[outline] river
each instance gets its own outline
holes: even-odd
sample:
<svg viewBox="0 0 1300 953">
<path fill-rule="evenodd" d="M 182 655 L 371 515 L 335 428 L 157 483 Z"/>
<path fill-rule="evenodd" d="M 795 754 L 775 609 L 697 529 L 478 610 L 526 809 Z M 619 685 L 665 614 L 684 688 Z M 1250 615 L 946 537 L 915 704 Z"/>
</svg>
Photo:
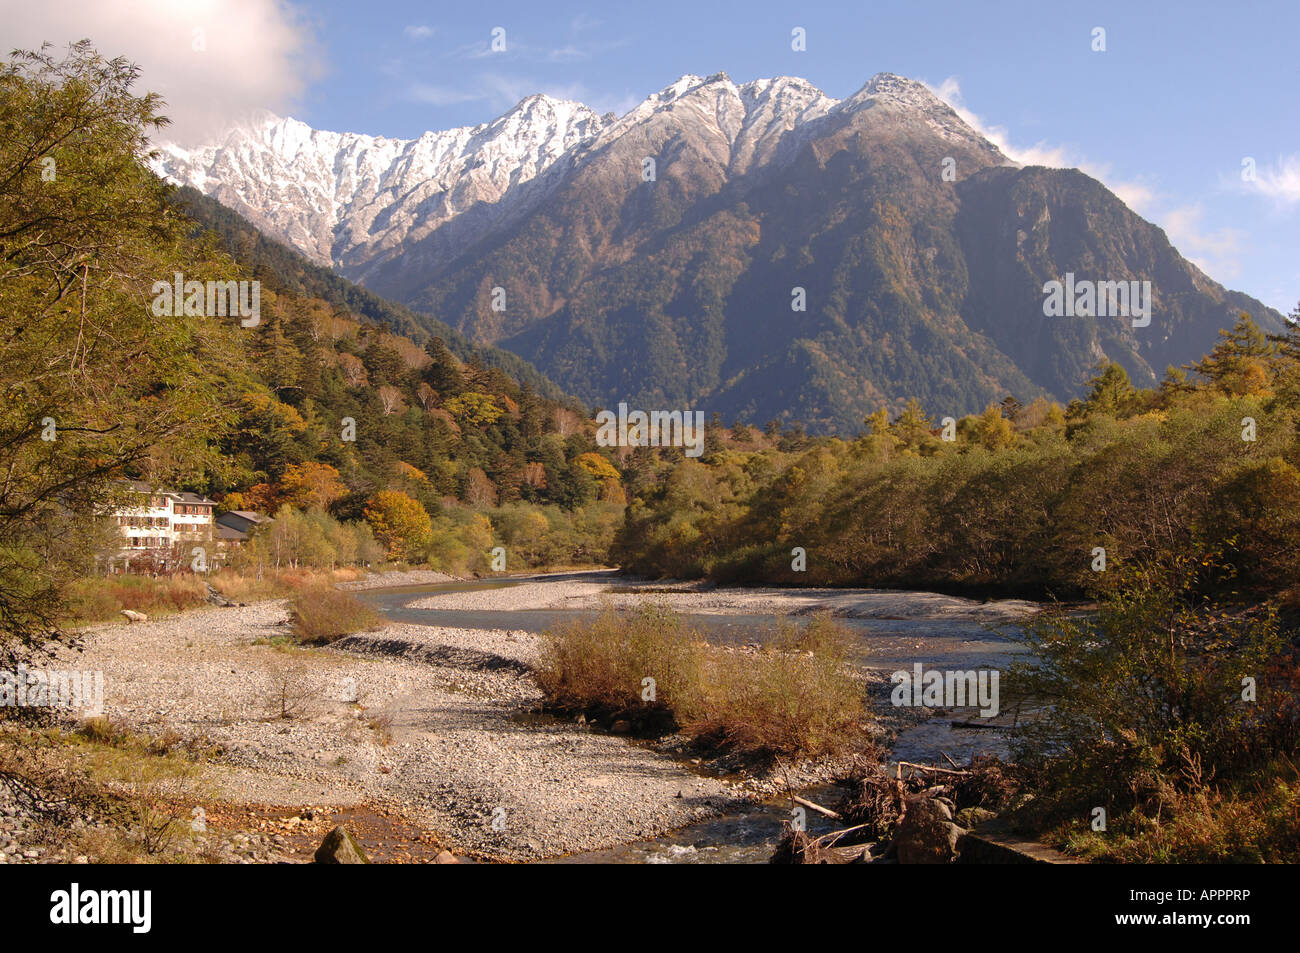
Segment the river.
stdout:
<svg viewBox="0 0 1300 953">
<path fill-rule="evenodd" d="M 856 664 L 881 671 L 909 670 L 914 663 L 949 669 L 1006 668 L 1025 648 L 1011 638 L 1013 627 L 969 618 L 841 617 L 837 619 L 858 635 L 853 656 Z M 599 580 L 613 591 L 629 591 L 616 575 L 605 573 L 557 573 L 363 591 L 356 594 L 395 622 L 466 629 L 506 629 L 540 633 L 562 621 L 596 615 L 597 608 L 533 608 L 513 609 L 455 608 L 453 598 L 446 609 L 412 606 L 432 595 L 506 590 L 525 584 L 559 588 L 576 580 Z M 770 856 L 784 820 L 789 817 L 789 802 L 776 801 L 747 806 L 650 840 L 556 859 L 556 863 L 765 863 Z M 1004 731 L 963 728 L 958 718 L 934 718 L 903 730 L 892 748 L 892 760 L 937 762 L 944 754 L 961 762 L 979 753 L 1006 754 Z M 719 644 L 738 644 L 759 639 L 780 620 L 782 613 L 739 611 L 681 612 L 706 639 Z M 811 834 L 832 829 L 835 823 L 809 811 L 807 822 Z M 825 590 L 789 590 L 790 596 L 820 596 Z M 899 594 L 903 600 L 931 598 L 928 594 Z M 659 590 L 646 586 L 640 589 L 651 600 Z M 833 801 L 836 791 L 810 792 Z"/>
</svg>

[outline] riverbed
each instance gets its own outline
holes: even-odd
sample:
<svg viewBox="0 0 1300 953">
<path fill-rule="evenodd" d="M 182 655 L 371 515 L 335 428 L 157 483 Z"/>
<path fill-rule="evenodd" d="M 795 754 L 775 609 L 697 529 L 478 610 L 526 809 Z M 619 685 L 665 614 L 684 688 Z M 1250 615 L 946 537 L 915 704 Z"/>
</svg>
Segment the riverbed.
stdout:
<svg viewBox="0 0 1300 953">
<path fill-rule="evenodd" d="M 911 669 L 914 664 L 943 669 L 1005 669 L 1025 648 L 1015 640 L 1016 623 L 1036 611 L 1036 605 L 1018 600 L 978 601 L 936 594 L 873 590 L 783 589 L 722 589 L 699 584 L 637 581 L 605 571 L 512 577 L 373 590 L 360 596 L 396 623 L 458 629 L 520 631 L 537 634 L 569 620 L 592 617 L 604 610 L 628 611 L 645 602 L 671 607 L 709 641 L 726 646 L 764 640 L 782 619 L 805 617 L 816 612 L 829 612 L 856 635 L 851 658 L 855 664 L 880 673 Z M 791 806 L 786 800 L 774 799 L 750 804 L 735 804 L 714 817 L 647 839 L 553 859 L 557 863 L 763 863 L 769 858 Z M 893 760 L 937 763 L 942 756 L 962 762 L 980 753 L 1006 754 L 1006 734 L 999 726 L 972 728 L 969 714 L 955 711 L 912 719 L 898 730 L 890 749 Z M 832 823 L 814 813 L 806 819 L 811 833 L 830 828 Z M 831 799 L 834 789 L 812 792 Z"/>
</svg>

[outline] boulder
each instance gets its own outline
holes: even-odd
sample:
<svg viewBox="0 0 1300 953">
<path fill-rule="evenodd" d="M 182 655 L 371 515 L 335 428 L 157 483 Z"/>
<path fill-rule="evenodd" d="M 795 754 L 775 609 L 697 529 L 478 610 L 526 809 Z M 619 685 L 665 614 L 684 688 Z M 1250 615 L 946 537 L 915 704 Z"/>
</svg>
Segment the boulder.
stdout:
<svg viewBox="0 0 1300 953">
<path fill-rule="evenodd" d="M 941 864 L 953 862 L 958 854 L 958 843 L 967 832 L 952 822 L 952 813 L 948 806 L 940 801 L 923 796 L 908 799 L 905 811 L 897 827 L 895 841 L 898 862 L 902 864 Z"/>
<path fill-rule="evenodd" d="M 130 623 L 146 622 L 148 618 L 146 614 L 137 611 L 126 609 L 121 610 L 121 614 L 127 618 Z"/>
<path fill-rule="evenodd" d="M 327 835 L 313 857 L 316 864 L 366 864 L 370 862 L 356 839 L 342 826 L 336 826 Z"/>
<path fill-rule="evenodd" d="M 981 823 L 991 820 L 997 816 L 995 812 L 981 807 L 972 807 L 963 809 L 956 814 L 955 821 L 959 826 L 969 829 Z"/>
<path fill-rule="evenodd" d="M 459 859 L 454 856 L 450 851 L 444 850 L 435 857 L 434 864 L 456 864 L 460 863 Z"/>
</svg>

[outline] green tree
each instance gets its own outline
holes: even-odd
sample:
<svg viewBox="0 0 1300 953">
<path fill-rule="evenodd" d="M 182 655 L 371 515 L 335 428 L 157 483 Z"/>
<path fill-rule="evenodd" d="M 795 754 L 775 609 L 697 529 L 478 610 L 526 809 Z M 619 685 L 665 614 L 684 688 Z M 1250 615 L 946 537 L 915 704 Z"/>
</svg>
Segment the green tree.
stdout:
<svg viewBox="0 0 1300 953">
<path fill-rule="evenodd" d="M 207 438 L 229 424 L 228 379 L 240 376 L 238 320 L 186 316 L 180 308 L 152 308 L 156 283 L 171 283 L 174 273 L 215 280 L 241 277 L 230 263 L 190 237 L 190 225 L 166 202 L 166 187 L 138 161 L 148 150 L 148 135 L 165 124 L 157 96 L 132 94 L 138 70 L 122 59 L 104 60 L 82 41 L 57 60 L 46 50 L 18 53 L 0 65 L 0 309 L 0 508 L 0 638 L 27 643 L 51 633 L 60 609 L 62 582 L 87 570 L 96 519 L 119 498 L 117 479 L 130 474 L 158 481 L 188 477 L 218 463 Z"/>
</svg>

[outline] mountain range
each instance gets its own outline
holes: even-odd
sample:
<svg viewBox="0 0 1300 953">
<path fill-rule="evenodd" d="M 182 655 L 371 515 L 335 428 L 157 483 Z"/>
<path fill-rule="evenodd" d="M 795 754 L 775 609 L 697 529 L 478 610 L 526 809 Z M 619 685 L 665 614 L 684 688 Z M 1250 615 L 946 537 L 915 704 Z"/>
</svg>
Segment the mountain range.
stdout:
<svg viewBox="0 0 1300 953">
<path fill-rule="evenodd" d="M 1118 360 L 1137 384 L 1150 385 L 1170 366 L 1196 360 L 1243 310 L 1269 331 L 1282 329 L 1283 317 L 1251 297 L 1222 287 L 1181 256 L 1160 229 L 1138 216 L 1100 182 L 1076 170 L 1017 166 L 920 83 L 882 72 L 845 100 L 834 100 L 803 79 L 784 77 L 737 84 L 723 73 L 683 77 L 619 117 L 542 95 L 531 96 L 494 121 L 403 140 L 315 130 L 296 120 L 266 115 L 197 150 L 160 146 L 156 171 L 212 197 L 303 254 L 428 319 L 526 359 L 567 392 L 596 405 L 699 410 L 746 422 L 799 421 L 813 431 L 854 432 L 867 413 L 917 397 L 935 415 L 970 413 L 1004 397 L 1076 397 L 1101 360 Z M 1150 281 L 1153 320 L 1142 328 L 1126 317 L 1045 317 L 1044 285 L 1069 274 L 1077 281 Z"/>
</svg>

